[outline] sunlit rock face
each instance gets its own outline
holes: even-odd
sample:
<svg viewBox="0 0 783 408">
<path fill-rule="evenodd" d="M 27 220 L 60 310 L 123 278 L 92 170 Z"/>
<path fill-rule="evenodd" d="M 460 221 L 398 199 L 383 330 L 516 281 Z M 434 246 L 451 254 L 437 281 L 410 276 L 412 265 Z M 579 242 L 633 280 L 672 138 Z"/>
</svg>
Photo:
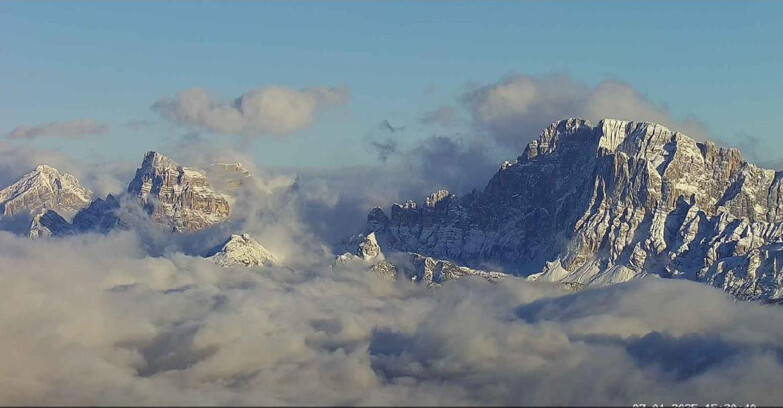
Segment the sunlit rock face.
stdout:
<svg viewBox="0 0 783 408">
<path fill-rule="evenodd" d="M 47 165 L 40 165 L 13 184 L 0 191 L 0 215 L 11 216 L 26 212 L 34 214 L 43 209 L 49 209 L 65 213 L 75 212 L 89 204 L 92 192 L 80 185 L 77 178 L 69 174 L 61 173 L 56 169 Z"/>
<path fill-rule="evenodd" d="M 783 196 L 780 171 L 762 169 L 743 160 L 739 150 L 721 148 L 710 142 L 701 142 L 657 124 L 604 119 L 594 126 L 585 120 L 572 118 L 551 124 L 513 163 L 505 162 L 484 189 L 459 198 L 441 190 L 426 199 L 422 207 L 411 201 L 391 207 L 390 218 L 379 208 L 370 213 L 363 234 L 374 232 L 385 251 L 412 252 L 473 267 L 497 266 L 507 272 L 535 279 L 589 285 L 616 283 L 651 275 L 700 281 L 723 289 L 742 299 L 773 299 L 783 296 Z"/>
<path fill-rule="evenodd" d="M 127 192 L 132 196 L 136 196 L 155 220 L 170 227 L 175 231 L 196 231 L 226 220 L 230 212 L 228 197 L 216 192 L 212 189 L 204 174 L 196 170 L 182 166 L 170 158 L 151 151 L 145 155 L 142 165 L 128 186 Z"/>
</svg>

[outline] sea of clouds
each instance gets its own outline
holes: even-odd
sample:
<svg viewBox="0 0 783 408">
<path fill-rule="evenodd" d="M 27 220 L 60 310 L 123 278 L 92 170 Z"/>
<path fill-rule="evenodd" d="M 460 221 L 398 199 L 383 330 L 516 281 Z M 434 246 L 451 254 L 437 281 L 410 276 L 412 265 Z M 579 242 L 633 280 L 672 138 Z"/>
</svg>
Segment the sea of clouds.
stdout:
<svg viewBox="0 0 783 408">
<path fill-rule="evenodd" d="M 546 284 L 508 278 L 494 284 L 473 276 L 451 281 L 432 291 L 408 281 L 388 282 L 362 269 L 333 269 L 330 258 L 308 252 L 285 267 L 223 269 L 207 259 L 176 252 L 152 258 L 135 232 L 123 231 L 100 238 L 89 235 L 56 240 L 31 240 L 0 232 L 0 379 L 0 402 L 13 405 L 84 404 L 189 404 L 306 404 L 429 405 L 701 403 L 740 403 L 773 404 L 783 400 L 779 380 L 783 374 L 783 313 L 776 307 L 737 302 L 721 291 L 693 282 L 649 279 L 568 294 Z"/>
</svg>

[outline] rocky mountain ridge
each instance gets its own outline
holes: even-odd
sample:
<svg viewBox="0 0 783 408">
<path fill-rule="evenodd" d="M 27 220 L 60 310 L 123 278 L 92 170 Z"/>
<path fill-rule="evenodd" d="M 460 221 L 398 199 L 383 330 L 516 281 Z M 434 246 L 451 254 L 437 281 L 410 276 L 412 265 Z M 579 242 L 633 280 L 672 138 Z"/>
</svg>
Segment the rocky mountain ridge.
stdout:
<svg viewBox="0 0 783 408">
<path fill-rule="evenodd" d="M 509 276 L 499 272 L 478 270 L 460 266 L 448 261 L 441 260 L 415 253 L 396 253 L 388 259 L 382 251 L 374 233 L 369 233 L 368 235 L 355 237 L 360 241 L 354 253 L 347 252 L 337 257 L 335 266 L 340 267 L 352 264 L 358 264 L 373 273 L 387 280 L 392 280 L 403 277 L 414 282 L 426 284 L 430 287 L 436 287 L 445 282 L 465 276 L 478 276 L 490 281 L 494 281 Z"/>
<path fill-rule="evenodd" d="M 744 161 L 737 149 L 720 148 L 708 141 L 700 142 L 655 123 L 603 119 L 595 127 L 585 120 L 572 118 L 554 123 L 545 129 L 537 140 L 532 141 L 514 163 L 505 162 L 483 190 L 476 190 L 461 198 L 442 190 L 427 198 L 420 208 L 414 201 L 392 205 L 390 217 L 379 207 L 370 211 L 362 236 L 373 232 L 384 250 L 416 253 L 478 268 L 495 266 L 508 273 L 548 281 L 596 285 L 621 282 L 650 275 L 695 280 L 719 287 L 742 299 L 774 299 L 783 296 L 783 251 L 783 172 L 763 169 Z"/>
<path fill-rule="evenodd" d="M 129 221 L 122 219 L 120 212 L 121 202 L 136 203 L 156 222 L 176 232 L 199 230 L 224 221 L 230 216 L 229 196 L 215 191 L 210 185 L 204 173 L 194 169 L 182 166 L 170 158 L 155 152 L 147 152 L 141 165 L 137 170 L 125 193 L 118 196 L 110 194 L 104 199 L 100 198 L 90 201 L 91 192 L 79 186 L 78 179 L 66 173 L 62 175 L 55 169 L 46 165 L 41 165 L 5 190 L 1 190 L 7 216 L 27 211 L 34 216 L 30 224 L 30 236 L 58 236 L 92 231 L 103 233 L 115 228 L 128 228 Z M 238 186 L 251 175 L 238 163 L 226 164 L 216 164 L 213 172 L 227 187 Z M 76 212 L 70 224 L 59 213 Z"/>
<path fill-rule="evenodd" d="M 170 158 L 153 151 L 146 153 L 141 167 L 137 169 L 134 179 L 129 183 L 127 190 L 128 194 L 139 199 L 146 210 L 159 223 L 169 226 L 175 231 L 195 231 L 223 221 L 228 218 L 230 211 L 228 196 L 213 191 L 204 173 L 194 169 L 182 166 Z"/>
<path fill-rule="evenodd" d="M 744 161 L 737 149 L 720 148 L 708 141 L 701 142 L 657 124 L 604 119 L 594 126 L 585 120 L 572 118 L 551 124 L 514 162 L 504 162 L 482 191 L 477 189 L 461 198 L 442 189 L 425 198 L 421 206 L 412 201 L 391 206 L 390 217 L 379 207 L 369 212 L 364 230 L 350 241 L 352 250 L 338 258 L 337 263 L 358 263 L 386 277 L 403 277 L 433 285 L 464 275 L 481 275 L 491 280 L 509 274 L 535 280 L 555 282 L 573 288 L 622 282 L 651 276 L 698 281 L 718 287 L 742 299 L 760 299 L 775 302 L 783 298 L 783 172 L 764 169 Z M 228 196 L 213 189 L 203 172 L 183 166 L 157 152 L 148 152 L 124 194 L 90 201 L 91 192 L 79 186 L 76 178 L 43 165 L 0 192 L 4 215 L 12 215 L 29 210 L 33 215 L 29 236 L 36 238 L 129 227 L 120 210 L 129 206 L 142 209 L 147 216 L 174 232 L 196 231 L 228 220 L 232 203 Z M 241 235 L 232 236 L 220 250 L 240 254 L 249 251 L 256 254 L 237 264 L 267 264 L 260 259 L 275 258 Z M 249 174 L 239 163 L 217 163 L 208 170 L 219 172 L 218 184 L 237 189 L 251 179 Z M 78 211 L 70 224 L 59 212 Z"/>
</svg>

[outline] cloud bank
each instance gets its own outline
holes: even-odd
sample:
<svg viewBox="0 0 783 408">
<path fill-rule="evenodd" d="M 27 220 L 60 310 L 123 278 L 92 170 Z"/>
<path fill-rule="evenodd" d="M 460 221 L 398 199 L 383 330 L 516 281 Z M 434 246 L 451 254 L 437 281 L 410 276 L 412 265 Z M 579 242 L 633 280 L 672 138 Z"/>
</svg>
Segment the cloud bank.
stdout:
<svg viewBox="0 0 783 408">
<path fill-rule="evenodd" d="M 347 87 L 327 88 L 323 87 L 307 88 L 299 90 L 276 86 L 248 91 L 229 103 L 207 93 L 203 88 L 192 88 L 181 91 L 173 97 L 161 98 L 150 107 L 163 119 L 173 123 L 201 130 L 222 134 L 243 134 L 253 136 L 268 134 L 282 136 L 312 125 L 318 112 L 327 108 L 346 104 L 350 98 L 350 91 Z"/>
<path fill-rule="evenodd" d="M 209 405 L 421 405 L 620 404 L 701 401 L 772 404 L 783 399 L 777 383 L 783 372 L 783 316 L 777 308 L 735 302 L 722 292 L 691 282 L 651 279 L 565 295 L 545 284 L 508 279 L 495 284 L 471 277 L 449 282 L 434 292 L 406 281 L 388 282 L 360 270 L 331 270 L 328 259 L 311 253 L 309 266 L 292 268 L 222 269 L 205 259 L 173 253 L 158 257 L 147 256 L 136 234 L 122 231 L 102 239 L 90 236 L 35 242 L 0 233 L 1 286 L 0 296 L 0 348 L 12 351 L 0 355 L 0 399 L 4 404 Z"/>
<path fill-rule="evenodd" d="M 79 120 L 56 122 L 51 122 L 44 124 L 32 126 L 21 125 L 17 127 L 5 135 L 7 139 L 34 139 L 40 137 L 58 137 L 72 139 L 85 138 L 83 137 L 105 134 L 110 130 L 108 124 L 98 123 L 91 119 L 79 119 Z"/>
</svg>

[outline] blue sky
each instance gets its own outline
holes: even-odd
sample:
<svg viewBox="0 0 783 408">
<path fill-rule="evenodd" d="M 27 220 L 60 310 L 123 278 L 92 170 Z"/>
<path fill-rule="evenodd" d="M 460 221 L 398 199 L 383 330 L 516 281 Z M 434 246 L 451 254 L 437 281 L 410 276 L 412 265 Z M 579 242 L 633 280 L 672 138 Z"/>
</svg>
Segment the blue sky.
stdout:
<svg viewBox="0 0 783 408">
<path fill-rule="evenodd" d="M 77 157 L 96 155 L 125 159 L 140 156 L 147 149 L 165 149 L 189 130 L 163 121 L 150 108 L 155 101 L 191 87 L 200 87 L 229 100 L 253 89 L 275 85 L 298 89 L 314 86 L 348 86 L 352 92 L 349 103 L 319 113 L 315 123 L 284 138 L 256 137 L 247 146 L 261 165 L 339 166 L 374 162 L 367 142 L 383 119 L 401 125 L 411 124 L 424 112 L 452 103 L 472 84 L 492 84 L 512 72 L 530 75 L 565 74 L 589 87 L 612 77 L 625 82 L 657 104 L 665 105 L 676 119 L 694 117 L 704 122 L 715 137 L 732 142 L 741 134 L 758 138 L 770 157 L 781 147 L 777 123 L 783 101 L 783 2 L 404 2 L 26 2 L 0 1 L 0 133 L 6 134 L 18 126 L 87 118 L 110 125 L 110 133 L 77 140 L 50 138 L 11 141 L 55 148 Z M 437 131 L 410 127 L 410 131 L 394 133 L 400 143 L 411 144 Z M 124 125 L 130 120 L 156 121 L 155 125 L 136 130 Z M 240 137 L 221 135 L 204 136 L 238 141 Z M 520 152 L 509 152 L 506 158 L 514 158 Z"/>
</svg>

